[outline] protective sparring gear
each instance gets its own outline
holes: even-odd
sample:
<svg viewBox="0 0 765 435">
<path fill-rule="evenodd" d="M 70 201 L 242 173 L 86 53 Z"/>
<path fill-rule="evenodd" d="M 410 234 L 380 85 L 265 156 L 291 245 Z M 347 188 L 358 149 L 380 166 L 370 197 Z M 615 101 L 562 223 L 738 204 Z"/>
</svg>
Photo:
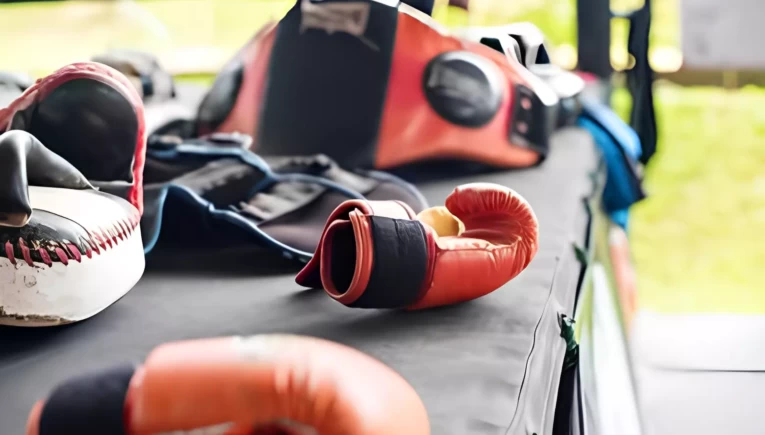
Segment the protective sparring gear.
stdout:
<svg viewBox="0 0 765 435">
<path fill-rule="evenodd" d="M 315 256 L 297 276 L 296 282 L 304 287 L 323 288 L 329 296 L 348 306 L 363 308 L 396 308 L 419 309 L 464 302 L 483 296 L 499 288 L 520 273 L 531 261 L 538 249 L 538 223 L 531 207 L 520 195 L 508 188 L 488 183 L 476 183 L 458 186 L 446 200 L 445 207 L 426 210 L 418 216 L 407 206 L 398 202 L 349 201 L 337 208 L 328 221 Z"/>
<path fill-rule="evenodd" d="M 538 27 L 531 23 L 525 22 L 519 22 L 501 28 L 509 34 L 512 39 L 517 42 L 520 50 L 520 58 L 525 66 L 533 73 L 542 79 L 553 91 L 559 99 L 559 105 L 556 125 L 560 127 L 575 124 L 576 120 L 582 111 L 580 97 L 585 87 L 585 82 L 578 74 L 565 70 L 559 66 L 552 63 L 550 58 L 549 51 L 544 35 Z"/>
<path fill-rule="evenodd" d="M 579 98 L 585 87 L 585 82 L 578 74 L 568 71 L 552 63 L 547 42 L 543 32 L 534 24 L 527 22 L 520 22 L 501 27 L 518 44 L 521 62 L 532 72 L 544 80 L 552 89 L 560 100 L 560 108 L 558 116 L 558 126 L 569 125 L 574 122 L 581 111 L 581 106 Z"/>
<path fill-rule="evenodd" d="M 143 106 L 139 95 L 126 77 L 117 71 L 105 65 L 92 62 L 84 62 L 69 65 L 38 81 L 6 107 L 0 110 L 0 132 L 11 130 L 23 130 L 32 134 L 49 149 L 73 165 L 95 186 L 108 185 L 120 185 L 125 197 L 140 213 L 143 209 L 143 196 L 142 179 L 146 145 Z"/>
<path fill-rule="evenodd" d="M 551 59 L 544 34 L 536 25 L 528 22 L 518 22 L 501 27 L 505 32 L 518 43 L 521 55 L 519 61 L 527 68 L 537 64 L 551 64 Z"/>
<path fill-rule="evenodd" d="M 150 142 L 146 168 L 146 210 L 141 224 L 145 239 L 146 252 L 150 251 L 158 240 L 164 216 L 170 214 L 171 239 L 193 241 L 193 245 L 206 244 L 207 238 L 223 243 L 250 238 L 282 253 L 285 257 L 305 262 L 310 259 L 319 241 L 324 223 L 334 209 L 347 199 L 395 200 L 402 201 L 419 211 L 427 207 L 427 203 L 415 187 L 394 176 L 373 171 L 345 171 L 325 156 L 261 158 L 247 149 L 249 136 L 216 134 L 209 137 L 185 141 L 156 138 Z M 206 237 L 202 228 L 207 228 L 213 237 Z"/>
<path fill-rule="evenodd" d="M 396 0 L 366 0 L 358 2 L 299 0 L 279 23 L 266 25 L 221 73 L 198 111 L 199 133 L 240 131 L 254 136 L 253 149 L 262 156 L 326 154 L 344 167 L 389 168 L 433 160 L 473 161 L 497 167 L 526 167 L 538 163 L 547 152 L 557 98 L 543 82 L 523 67 L 482 44 L 458 39 L 427 15 Z"/>
<path fill-rule="evenodd" d="M 139 223 L 139 210 L 125 200 L 95 190 L 83 174 L 61 157 L 49 150 L 33 136 L 26 132 L 14 130 L 0 135 L 0 324 L 23 326 L 47 326 L 83 320 L 101 311 L 116 301 L 132 288 L 143 273 L 144 264 Z"/>
<path fill-rule="evenodd" d="M 529 67 L 530 71 L 540 77 L 555 93 L 559 99 L 559 107 L 557 118 L 556 126 L 559 127 L 574 125 L 582 110 L 581 95 L 585 88 L 585 82 L 578 74 L 565 70 L 553 64 L 537 64 Z"/>
<path fill-rule="evenodd" d="M 429 435 L 430 429 L 426 410 L 415 390 L 399 375 L 378 361 L 354 349 L 321 339 L 284 335 L 214 338 L 165 344 L 155 349 L 141 367 L 124 366 L 70 380 L 59 386 L 46 400 L 37 403 L 30 414 L 26 435 L 102 434 L 146 435 L 164 433 L 204 433 L 228 435 L 307 434 L 336 435 Z"/>
<path fill-rule="evenodd" d="M 531 72 L 543 80 L 551 89 L 559 99 L 556 126 L 560 127 L 574 124 L 581 111 L 579 97 L 585 86 L 584 80 L 577 74 L 563 69 L 551 63 L 548 47 L 544 35 L 538 27 L 526 21 L 503 26 L 491 27 L 469 27 L 457 29 L 456 33 L 466 39 L 484 44 L 503 54 L 511 61 L 520 62 Z"/>
</svg>

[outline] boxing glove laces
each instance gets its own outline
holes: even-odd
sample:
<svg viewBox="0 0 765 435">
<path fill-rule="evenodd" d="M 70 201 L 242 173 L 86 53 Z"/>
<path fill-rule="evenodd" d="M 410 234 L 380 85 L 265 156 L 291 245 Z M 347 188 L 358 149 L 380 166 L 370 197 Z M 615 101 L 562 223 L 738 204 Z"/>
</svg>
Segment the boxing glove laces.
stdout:
<svg viewBox="0 0 765 435">
<path fill-rule="evenodd" d="M 184 341 L 161 345 L 152 352 L 141 367 L 127 365 L 71 379 L 58 386 L 49 397 L 35 405 L 28 419 L 27 435 L 71 435 L 75 434 L 132 435 L 181 434 L 232 435 L 269 435 L 280 434 L 303 435 L 429 435 L 430 427 L 425 407 L 415 390 L 398 374 L 380 362 L 354 349 L 321 339 L 286 335 L 265 335 L 249 337 L 229 337 Z"/>
<path fill-rule="evenodd" d="M 346 201 L 332 213 L 326 225 L 316 253 L 296 278 L 297 283 L 306 287 L 323 288 L 329 296 L 348 306 L 362 308 L 395 308 L 420 309 L 463 302 L 481 297 L 501 287 L 525 269 L 536 254 L 538 247 L 538 222 L 530 205 L 517 193 L 507 187 L 486 183 L 473 183 L 457 187 L 446 200 L 445 207 L 429 208 L 417 215 L 405 204 L 395 201 Z"/>
</svg>

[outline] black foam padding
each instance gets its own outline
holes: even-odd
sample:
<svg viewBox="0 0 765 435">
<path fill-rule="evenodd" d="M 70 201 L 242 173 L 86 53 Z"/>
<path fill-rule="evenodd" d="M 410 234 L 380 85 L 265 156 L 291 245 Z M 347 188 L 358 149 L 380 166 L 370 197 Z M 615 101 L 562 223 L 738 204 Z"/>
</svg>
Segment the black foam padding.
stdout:
<svg viewBox="0 0 765 435">
<path fill-rule="evenodd" d="M 23 129 L 31 133 L 51 150 L 65 159 L 78 169 L 90 180 L 133 182 L 133 165 L 136 152 L 138 129 L 138 120 L 133 105 L 112 86 L 90 79 L 74 79 L 60 85 L 37 105 L 30 108 L 32 112 L 18 115 L 27 119 L 24 123 Z M 17 119 L 13 119 L 16 128 Z"/>
<path fill-rule="evenodd" d="M 125 435 L 124 412 L 124 404 L 130 381 L 135 371 L 135 366 L 126 364 L 99 372 L 74 378 L 62 384 L 49 396 L 40 418 L 40 435 L 71 435 L 94 434 Z"/>
<path fill-rule="evenodd" d="M 261 155 L 302 155 L 325 154 L 337 161 L 343 168 L 373 167 L 379 129 L 386 96 L 396 34 L 398 12 L 397 8 L 372 0 L 357 2 L 300 0 L 279 23 L 267 72 L 267 83 L 256 146 Z M 301 8 L 324 8 L 323 14 L 316 12 L 303 12 Z M 338 5 L 356 9 L 332 9 Z M 327 15 L 338 21 L 334 23 L 327 19 Z M 346 30 L 342 26 L 356 27 Z"/>
<path fill-rule="evenodd" d="M 415 220 L 394 219 L 377 216 L 370 217 L 373 245 L 373 267 L 366 290 L 351 306 L 359 308 L 404 308 L 416 302 L 424 283 L 428 268 L 428 246 L 427 237 L 421 223 Z"/>
</svg>

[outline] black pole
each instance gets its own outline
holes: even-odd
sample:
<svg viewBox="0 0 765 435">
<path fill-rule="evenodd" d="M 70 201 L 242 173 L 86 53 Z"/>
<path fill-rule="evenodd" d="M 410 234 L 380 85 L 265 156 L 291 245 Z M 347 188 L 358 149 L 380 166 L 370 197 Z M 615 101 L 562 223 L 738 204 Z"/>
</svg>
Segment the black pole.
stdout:
<svg viewBox="0 0 765 435">
<path fill-rule="evenodd" d="M 428 15 L 432 15 L 435 0 L 403 0 L 403 3 L 407 4 L 415 8 Z"/>
<path fill-rule="evenodd" d="M 578 70 L 593 74 L 604 80 L 610 80 L 613 71 L 610 59 L 610 46 L 611 40 L 610 23 L 612 17 L 609 0 L 577 0 L 578 58 Z"/>
<path fill-rule="evenodd" d="M 653 96 L 653 86 L 655 78 L 655 74 L 650 64 L 649 57 L 649 42 L 651 23 L 651 0 L 646 0 L 642 8 L 632 13 L 629 19 L 630 26 L 628 41 L 628 52 L 635 58 L 635 63 L 632 69 L 627 72 L 627 85 L 633 100 L 633 104 L 631 116 L 631 124 L 640 137 L 643 151 L 640 161 L 646 165 L 656 151 L 658 138 L 657 133 L 656 117 Z"/>
</svg>

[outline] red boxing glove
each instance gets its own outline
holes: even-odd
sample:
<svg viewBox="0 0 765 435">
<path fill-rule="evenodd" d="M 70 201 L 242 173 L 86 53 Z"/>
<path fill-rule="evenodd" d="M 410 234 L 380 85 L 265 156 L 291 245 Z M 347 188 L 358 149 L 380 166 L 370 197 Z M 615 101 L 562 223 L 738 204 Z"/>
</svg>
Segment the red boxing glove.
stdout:
<svg viewBox="0 0 765 435">
<path fill-rule="evenodd" d="M 347 201 L 335 210 L 329 219 L 314 257 L 297 276 L 296 282 L 305 287 L 322 288 L 332 297 L 347 306 L 363 308 L 396 308 L 419 309 L 458 303 L 478 298 L 497 289 L 519 274 L 531 261 L 538 249 L 538 222 L 530 206 L 520 195 L 508 188 L 489 183 L 476 183 L 459 186 L 447 198 L 445 206 L 425 210 L 417 217 L 406 204 L 393 201 Z"/>
<path fill-rule="evenodd" d="M 352 348 L 320 339 L 285 335 L 266 335 L 246 338 L 232 337 L 186 341 L 162 345 L 152 352 L 143 366 L 136 369 L 129 367 L 71 380 L 57 388 L 47 401 L 36 404 L 28 421 L 27 435 L 100 434 L 148 435 L 207 429 L 204 433 L 227 435 L 319 434 L 326 435 L 428 435 L 430 431 L 426 410 L 417 393 L 402 377 L 378 361 Z"/>
</svg>

